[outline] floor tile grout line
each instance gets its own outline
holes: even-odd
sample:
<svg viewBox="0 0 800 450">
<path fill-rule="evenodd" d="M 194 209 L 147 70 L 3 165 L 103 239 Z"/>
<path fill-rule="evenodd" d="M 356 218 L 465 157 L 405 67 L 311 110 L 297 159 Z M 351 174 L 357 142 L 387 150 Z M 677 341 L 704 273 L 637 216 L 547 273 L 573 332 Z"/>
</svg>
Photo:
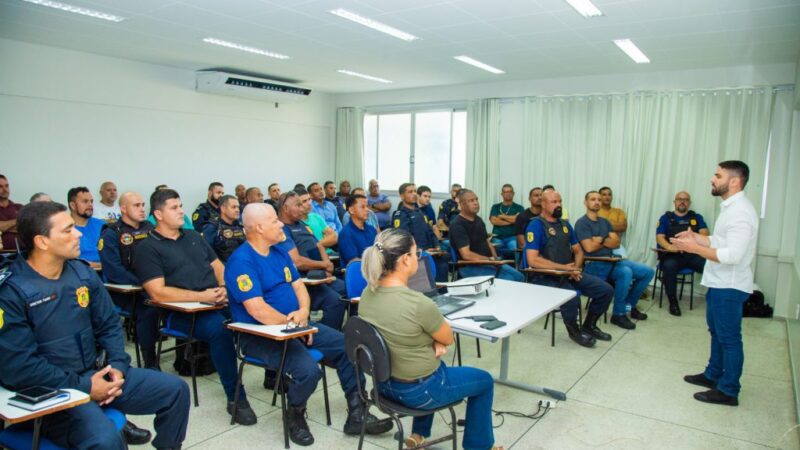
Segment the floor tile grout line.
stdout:
<svg viewBox="0 0 800 450">
<path fill-rule="evenodd" d="M 584 400 L 574 399 L 573 402 L 580 403 L 610 410 L 617 412 L 655 421 L 673 426 L 681 427 L 714 435 L 729 439 L 760 446 L 770 448 L 775 448 L 773 445 L 751 441 L 744 439 L 738 438 L 708 430 L 687 425 L 673 422 L 636 413 L 615 408 L 605 405 L 600 405 Z"/>
</svg>

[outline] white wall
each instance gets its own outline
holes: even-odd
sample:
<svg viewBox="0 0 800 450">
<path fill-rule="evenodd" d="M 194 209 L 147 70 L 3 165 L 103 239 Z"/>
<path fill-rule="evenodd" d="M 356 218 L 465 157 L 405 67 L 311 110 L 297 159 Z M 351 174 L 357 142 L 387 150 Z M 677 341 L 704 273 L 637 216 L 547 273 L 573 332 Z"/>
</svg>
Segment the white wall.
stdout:
<svg viewBox="0 0 800 450">
<path fill-rule="evenodd" d="M 120 191 L 136 190 L 148 197 L 156 184 L 166 183 L 179 191 L 189 212 L 204 199 L 208 183 L 213 180 L 222 181 L 230 194 L 237 183 L 264 188 L 272 181 L 278 181 L 286 189 L 297 183 L 328 178 L 333 175 L 333 96 L 314 92 L 305 102 L 275 106 L 271 103 L 198 93 L 194 89 L 194 77 L 191 71 L 9 40 L 0 39 L 0 152 L 4 156 L 1 172 L 10 179 L 13 200 L 24 204 L 33 192 L 44 191 L 64 203 L 67 190 L 72 186 L 87 185 L 95 193 L 103 180 L 114 180 Z"/>
</svg>

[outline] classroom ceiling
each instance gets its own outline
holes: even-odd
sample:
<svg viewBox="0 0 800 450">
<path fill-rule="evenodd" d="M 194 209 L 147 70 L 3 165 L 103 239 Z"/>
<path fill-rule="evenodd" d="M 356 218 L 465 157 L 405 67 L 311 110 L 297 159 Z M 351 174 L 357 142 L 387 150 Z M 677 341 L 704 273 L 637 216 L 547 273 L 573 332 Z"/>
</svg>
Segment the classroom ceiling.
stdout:
<svg viewBox="0 0 800 450">
<path fill-rule="evenodd" d="M 320 91 L 340 93 L 494 81 L 794 62 L 800 50 L 800 0 L 593 0 L 605 16 L 585 19 L 563 0 L 65 0 L 60 2 L 126 17 L 117 24 L 16 0 L 0 0 L 0 37 L 192 70 L 222 68 L 289 81 Z M 328 11 L 343 8 L 418 36 L 418 40 L 407 42 L 339 18 Z M 288 55 L 290 59 L 280 60 L 205 43 L 207 36 Z M 614 39 L 631 38 L 651 60 L 650 64 L 635 64 L 612 43 Z M 497 76 L 454 60 L 453 56 L 466 55 L 506 71 Z M 391 80 L 389 85 L 337 73 L 340 68 Z"/>
</svg>

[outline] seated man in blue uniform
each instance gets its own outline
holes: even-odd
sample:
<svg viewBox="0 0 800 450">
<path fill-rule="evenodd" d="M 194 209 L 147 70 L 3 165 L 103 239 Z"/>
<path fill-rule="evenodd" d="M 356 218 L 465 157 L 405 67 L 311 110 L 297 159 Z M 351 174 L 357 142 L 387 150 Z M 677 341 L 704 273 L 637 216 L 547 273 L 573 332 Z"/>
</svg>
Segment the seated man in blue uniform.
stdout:
<svg viewBox="0 0 800 450">
<path fill-rule="evenodd" d="M 194 230 L 201 231 L 209 221 L 215 220 L 219 217 L 220 211 L 219 200 L 224 194 L 224 187 L 222 183 L 218 182 L 213 182 L 209 184 L 206 202 L 199 204 L 192 216 L 192 223 Z"/>
<path fill-rule="evenodd" d="M 300 219 L 306 211 L 299 196 L 294 190 L 281 194 L 278 204 L 279 218 L 284 225 L 285 240 L 280 245 L 283 250 L 289 254 L 297 268 L 304 276 L 313 271 L 321 276 L 333 276 L 333 265 L 321 244 L 317 240 L 308 226 Z M 347 303 L 340 299 L 346 295 L 345 283 L 341 280 L 335 279 L 331 283 L 312 286 L 308 288 L 311 298 L 311 310 L 323 310 L 323 317 L 320 322 L 336 330 L 341 329 Z"/>
<path fill-rule="evenodd" d="M 673 244 L 669 240 L 681 232 L 690 229 L 694 232 L 706 236 L 710 234 L 702 215 L 690 209 L 691 205 L 691 197 L 688 192 L 682 191 L 676 194 L 674 200 L 674 211 L 665 212 L 658 220 L 656 234 L 657 247 L 666 251 L 658 253 L 662 274 L 662 280 L 669 302 L 669 313 L 675 316 L 682 316 L 678 301 L 677 292 L 677 277 L 680 270 L 690 268 L 695 272 L 702 273 L 705 265 L 705 259 L 695 254 L 682 252 Z"/>
<path fill-rule="evenodd" d="M 478 214 L 480 207 L 477 195 L 469 189 L 461 189 L 458 195 L 461 211 L 450 221 L 450 245 L 457 253 L 459 260 L 470 261 L 491 261 L 500 259 L 497 255 L 495 248 L 491 245 L 485 224 Z M 487 275 L 494 275 L 498 278 L 507 280 L 520 282 L 524 281 L 524 275 L 507 264 L 495 265 L 488 264 L 484 265 L 467 265 L 459 268 L 459 273 L 464 277 Z"/>
<path fill-rule="evenodd" d="M 428 186 L 422 185 L 417 188 L 417 205 L 425 216 L 426 220 L 433 230 L 437 238 L 441 241 L 442 235 L 440 230 L 436 223 L 437 222 L 436 213 L 431 204 L 432 192 Z"/>
<path fill-rule="evenodd" d="M 122 218 L 116 222 L 105 225 L 101 237 L 100 256 L 103 267 L 103 275 L 108 283 L 127 285 L 139 285 L 139 280 L 134 272 L 133 265 L 134 254 L 139 244 L 149 237 L 149 232 L 155 227 L 146 220 L 144 198 L 136 192 L 126 192 L 118 199 Z M 144 304 L 147 297 L 144 292 L 137 294 L 136 300 L 132 305 L 130 295 L 111 293 L 112 299 L 122 308 L 129 311 L 135 310 L 137 340 L 141 348 L 145 368 L 157 368 L 156 353 L 156 340 L 158 332 L 159 313 L 157 309 Z"/>
<path fill-rule="evenodd" d="M 109 406 L 127 414 L 157 414 L 154 421 L 156 436 L 152 443 L 158 449 L 179 449 L 185 437 L 189 410 L 189 392 L 187 384 L 176 376 L 155 371 L 130 367 L 130 358 L 124 351 L 123 332 L 109 296 L 95 272 L 82 261 L 75 260 L 80 254 L 80 233 L 63 205 L 51 202 L 34 202 L 21 209 L 17 222 L 20 241 L 27 252 L 27 259 L 20 257 L 0 277 L 0 384 L 13 391 L 36 386 L 83 391 L 91 396 L 91 402 L 46 416 L 40 429 L 43 435 L 61 447 L 85 449 L 126 449 L 126 445 L 113 423 L 102 413 L 102 406 Z M 95 369 L 100 349 L 106 352 L 103 369 Z"/>
<path fill-rule="evenodd" d="M 561 306 L 560 311 L 570 338 L 583 347 L 594 347 L 596 339 L 610 341 L 612 337 L 597 327 L 598 318 L 607 310 L 614 293 L 613 288 L 606 282 L 594 276 L 581 272 L 584 258 L 584 254 L 573 229 L 568 221 L 561 219 L 562 211 L 560 194 L 554 190 L 545 190 L 543 194 L 541 214 L 530 221 L 527 229 L 524 262 L 529 267 L 540 269 L 550 269 L 569 272 L 568 276 L 538 275 L 534 277 L 533 283 L 577 290 L 583 295 L 592 299 L 591 305 L 586 315 L 583 325 L 579 325 L 578 318 L 580 303 L 579 295 Z"/>
<path fill-rule="evenodd" d="M 400 197 L 401 203 L 398 208 L 393 214 L 392 219 L 392 224 L 393 228 L 405 229 L 413 236 L 418 248 L 432 252 L 439 252 L 439 242 L 432 228 L 426 219 L 425 215 L 417 205 L 417 197 L 416 186 L 412 183 L 403 183 L 398 190 Z M 448 258 L 443 254 L 434 257 L 434 261 L 436 268 L 436 281 L 443 282 L 448 282 Z"/>
<path fill-rule="evenodd" d="M 154 192 L 150 200 L 157 226 L 137 248 L 134 263 L 134 270 L 152 303 L 177 302 L 211 302 L 226 305 L 227 299 L 223 278 L 224 267 L 202 236 L 195 231 L 181 229 L 183 222 L 183 210 L 179 194 L 171 188 Z M 227 411 L 232 414 L 237 375 L 237 364 L 233 336 L 223 323 L 227 319 L 219 310 L 196 313 L 193 337 L 209 344 L 211 360 L 216 369 L 228 400 Z M 234 420 L 243 425 L 255 424 L 257 419 L 242 391 Z M 188 334 L 192 321 L 192 314 L 171 312 L 171 326 Z"/>
<path fill-rule="evenodd" d="M 367 222 L 369 210 L 367 204 L 366 196 L 359 194 L 348 195 L 345 204 L 350 215 L 350 221 L 344 226 L 339 238 L 339 250 L 340 260 L 343 267 L 356 260 L 360 260 L 364 249 L 372 245 L 377 235 L 377 230 Z"/>
<path fill-rule="evenodd" d="M 206 241 L 211 247 L 221 262 L 226 263 L 228 258 L 245 239 L 244 234 L 244 230 L 239 220 L 240 212 L 239 203 L 236 197 L 228 195 L 224 195 L 220 200 L 220 215 L 218 220 L 209 222 L 201 232 Z"/>
<path fill-rule="evenodd" d="M 455 218 L 460 213 L 457 197 L 462 188 L 462 185 L 456 183 L 452 185 L 450 192 L 451 197 L 440 204 L 437 219 L 437 224 L 442 231 L 448 231 L 451 220 Z"/>
<path fill-rule="evenodd" d="M 309 322 L 310 298 L 292 259 L 280 244 L 284 241 L 284 227 L 268 204 L 255 204 L 246 206 L 243 218 L 247 233 L 247 241 L 233 253 L 225 270 L 225 280 L 229 295 L 233 321 L 269 325 L 293 323 L 302 326 L 309 324 L 318 328 L 318 333 L 309 336 L 305 342 L 291 339 L 286 356 L 285 373 L 291 378 L 288 387 L 288 425 L 291 440 L 299 445 L 310 445 L 315 441 L 305 420 L 306 402 L 316 388 L 321 376 L 320 369 L 308 353 L 308 347 L 323 352 L 325 362 L 335 367 L 347 400 L 348 416 L 343 430 L 346 434 L 357 435 L 361 432 L 363 406 L 358 393 L 355 370 L 345 355 L 343 334 L 321 323 Z M 242 334 L 241 343 L 244 353 L 266 361 L 269 366 L 277 368 L 280 364 L 283 343 L 250 335 Z M 390 420 L 379 421 L 375 416 L 367 415 L 366 432 L 370 434 L 384 433 L 393 427 Z"/>
<path fill-rule="evenodd" d="M 585 265 L 584 272 L 604 280 L 613 279 L 615 292 L 613 312 L 610 322 L 624 329 L 635 329 L 636 325 L 627 316 L 627 307 L 630 306 L 630 318 L 637 320 L 647 320 L 647 315 L 639 311 L 636 306 L 642 294 L 654 276 L 654 270 L 647 265 L 628 259 L 624 259 L 615 263 L 603 261 L 592 261 Z M 599 216 L 601 205 L 601 194 L 597 191 L 590 191 L 585 196 L 586 214 L 577 221 L 575 227 L 575 233 L 587 257 L 613 257 L 613 250 L 619 248 L 621 243 L 619 235 L 613 231 L 612 224 L 606 219 Z"/>
<path fill-rule="evenodd" d="M 90 262 L 92 267 L 100 267 L 100 259 L 98 247 L 102 228 L 106 223 L 102 220 L 92 217 L 93 213 L 93 197 L 90 191 L 85 187 L 73 187 L 68 192 L 68 204 L 71 216 L 75 224 L 75 226 L 81 234 L 80 249 L 80 258 Z"/>
</svg>

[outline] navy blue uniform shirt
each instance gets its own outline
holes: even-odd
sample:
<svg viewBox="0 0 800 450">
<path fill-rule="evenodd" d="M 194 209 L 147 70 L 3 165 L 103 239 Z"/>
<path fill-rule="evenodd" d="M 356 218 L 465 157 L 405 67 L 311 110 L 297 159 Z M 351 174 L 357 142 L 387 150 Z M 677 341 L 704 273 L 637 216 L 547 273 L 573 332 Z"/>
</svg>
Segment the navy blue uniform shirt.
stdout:
<svg viewBox="0 0 800 450">
<path fill-rule="evenodd" d="M 133 253 L 138 244 L 148 237 L 150 231 L 154 228 L 152 224 L 146 220 L 141 223 L 138 228 L 134 228 L 121 220 L 111 224 L 106 225 L 103 229 L 98 247 L 100 248 L 100 258 L 103 269 L 103 275 L 108 282 L 118 284 L 124 284 L 139 285 L 139 280 L 133 269 Z"/>
<path fill-rule="evenodd" d="M 360 258 L 366 248 L 374 244 L 377 233 L 376 229 L 368 223 L 364 223 L 364 229 L 358 228 L 351 219 L 344 227 L 338 238 L 338 245 L 340 258 L 344 268 L 351 261 L 356 258 Z"/>
<path fill-rule="evenodd" d="M 219 207 L 214 206 L 214 205 L 207 201 L 200 204 L 192 215 L 192 224 L 195 230 L 202 231 L 208 222 L 219 219 L 220 211 Z"/>
<path fill-rule="evenodd" d="M 397 210 L 393 213 L 392 220 L 392 227 L 404 229 L 413 235 L 416 245 L 421 249 L 438 248 L 439 244 L 435 235 L 423 212 L 416 206 L 412 209 L 408 208 L 402 203 Z"/>
</svg>

